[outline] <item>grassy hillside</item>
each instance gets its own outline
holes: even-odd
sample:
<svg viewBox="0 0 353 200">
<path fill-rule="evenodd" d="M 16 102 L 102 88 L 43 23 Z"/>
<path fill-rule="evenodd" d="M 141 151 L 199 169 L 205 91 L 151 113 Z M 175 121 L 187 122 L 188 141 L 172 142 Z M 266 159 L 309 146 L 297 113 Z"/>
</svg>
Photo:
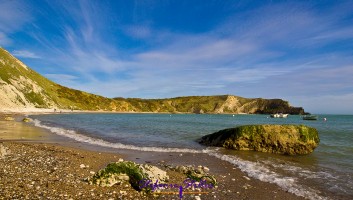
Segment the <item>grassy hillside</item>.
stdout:
<svg viewBox="0 0 353 200">
<path fill-rule="evenodd" d="M 51 81 L 32 70 L 4 49 L 0 47 L 0 108 L 20 108 L 24 107 L 53 108 L 83 110 L 97 110 L 131 112 L 165 112 L 176 113 L 180 112 L 185 113 L 273 113 L 280 112 L 294 114 L 304 114 L 304 109 L 291 107 L 288 102 L 278 99 L 251 99 L 229 95 L 213 96 L 198 96 L 180 97 L 164 99 L 115 98 L 113 99 L 104 97 L 65 87 Z"/>
<path fill-rule="evenodd" d="M 55 108 L 53 107 L 69 109 L 71 108 L 89 110 L 110 109 L 113 100 L 105 97 L 94 95 L 84 92 L 68 88 L 55 83 L 42 76 L 23 64 L 23 63 L 14 57 L 8 52 L 2 48 L 0 48 L 0 86 L 3 91 L 1 95 L 15 96 L 15 99 L 11 99 L 14 104 L 20 106 L 33 106 L 43 108 Z M 4 91 L 4 87 L 11 87 L 10 90 Z"/>
<path fill-rule="evenodd" d="M 214 112 L 215 108 L 226 100 L 227 96 L 198 96 L 180 97 L 164 99 L 145 99 L 131 98 L 125 99 L 128 102 L 137 110 L 141 111 L 150 112 L 178 112 L 189 113 L 187 112 L 194 113 L 209 113 Z M 115 98 L 115 100 L 123 100 L 123 98 Z"/>
<path fill-rule="evenodd" d="M 293 107 L 286 101 L 279 99 L 245 98 L 231 95 L 222 95 L 220 96 L 196 96 L 180 97 L 164 99 L 138 99 L 136 98 L 132 99 L 116 98 L 114 99 L 120 101 L 124 100 L 131 104 L 134 111 L 153 112 L 195 113 L 199 114 L 206 113 L 240 113 L 263 114 L 283 113 L 296 114 L 305 114 L 304 109 L 300 107 Z"/>
</svg>

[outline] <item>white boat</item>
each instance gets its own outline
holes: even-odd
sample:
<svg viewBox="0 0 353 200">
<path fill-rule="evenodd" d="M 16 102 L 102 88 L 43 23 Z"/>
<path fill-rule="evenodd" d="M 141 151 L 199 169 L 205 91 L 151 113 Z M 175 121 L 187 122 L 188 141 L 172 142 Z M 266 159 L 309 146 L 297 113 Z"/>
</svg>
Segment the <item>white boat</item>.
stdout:
<svg viewBox="0 0 353 200">
<path fill-rule="evenodd" d="M 305 115 L 304 117 L 303 115 L 303 120 L 317 120 L 318 118 L 318 116 L 316 115 Z"/>
<path fill-rule="evenodd" d="M 278 113 L 274 114 L 269 115 L 272 117 L 270 118 L 287 118 L 288 116 L 288 114 Z"/>
</svg>

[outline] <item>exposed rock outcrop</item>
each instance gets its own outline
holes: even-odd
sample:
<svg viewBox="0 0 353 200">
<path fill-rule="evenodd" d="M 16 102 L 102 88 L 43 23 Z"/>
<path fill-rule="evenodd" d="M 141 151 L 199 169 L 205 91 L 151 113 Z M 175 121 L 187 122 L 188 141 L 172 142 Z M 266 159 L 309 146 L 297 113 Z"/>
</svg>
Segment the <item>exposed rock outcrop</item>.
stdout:
<svg viewBox="0 0 353 200">
<path fill-rule="evenodd" d="M 24 117 L 22 121 L 25 122 L 31 122 L 33 120 L 30 118 L 25 117 L 25 119 Z"/>
<path fill-rule="evenodd" d="M 181 165 L 179 166 L 174 166 L 176 167 L 169 166 L 165 166 L 168 168 L 175 171 L 185 174 L 187 178 L 197 181 L 206 181 L 206 183 L 209 183 L 213 185 L 213 186 L 217 185 L 217 181 L 214 175 L 209 174 L 210 169 L 209 168 L 205 166 L 201 166 L 201 165 L 195 168 L 195 167 L 188 165 L 190 166 L 185 166 Z"/>
<path fill-rule="evenodd" d="M 228 129 L 225 129 L 209 135 L 203 136 L 199 141 L 201 144 L 213 146 L 221 146 L 229 149 L 240 150 L 253 150 L 263 152 L 276 153 L 280 154 L 295 155 L 299 154 L 302 155 L 311 153 L 318 145 L 320 140 L 316 129 L 314 128 L 303 125 L 246 125 Z"/>
<path fill-rule="evenodd" d="M 169 178 L 166 172 L 154 166 L 146 164 L 142 165 L 129 161 L 123 161 L 122 159 L 117 162 L 108 164 L 106 168 L 102 169 L 96 173 L 95 173 L 93 177 L 88 178 L 87 180 L 90 184 L 94 184 L 102 186 L 110 187 L 110 186 L 124 182 L 129 182 L 134 189 L 139 190 L 139 182 L 145 179 L 151 180 L 154 184 L 158 179 L 158 182 L 163 183 L 169 179 Z"/>
</svg>

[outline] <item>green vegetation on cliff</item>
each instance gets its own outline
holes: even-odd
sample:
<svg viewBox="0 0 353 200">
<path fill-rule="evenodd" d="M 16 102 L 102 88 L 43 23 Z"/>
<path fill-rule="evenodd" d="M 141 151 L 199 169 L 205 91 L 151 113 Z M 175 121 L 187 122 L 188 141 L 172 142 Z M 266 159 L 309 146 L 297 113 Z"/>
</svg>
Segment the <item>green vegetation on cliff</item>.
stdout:
<svg viewBox="0 0 353 200">
<path fill-rule="evenodd" d="M 170 112 L 193 113 L 213 113 L 217 107 L 217 105 L 221 105 L 227 99 L 227 95 L 222 96 L 198 96 L 180 97 L 164 99 L 145 99 L 129 98 L 125 100 L 132 105 L 136 109 L 141 111 L 150 112 Z M 115 100 L 124 100 L 121 98 L 115 98 Z"/>
<path fill-rule="evenodd" d="M 261 114 L 282 112 L 292 114 L 305 114 L 304 109 L 300 107 L 298 108 L 290 106 L 288 102 L 278 99 L 245 98 L 231 95 L 209 96 L 197 96 L 181 97 L 162 99 L 116 98 L 112 99 L 65 87 L 53 82 L 42 76 L 28 67 L 4 49 L 0 47 L 0 108 L 20 108 L 27 107 L 50 108 L 85 110 L 117 111 L 126 112 L 158 112 L 181 113 L 248 113 L 250 114 L 257 113 Z"/>
<path fill-rule="evenodd" d="M 25 65 L 4 49 L 0 48 L 0 91 L 3 90 L 1 95 L 9 97 L 14 97 L 10 103 L 18 107 L 25 106 L 33 106 L 41 108 L 51 108 L 55 107 L 65 109 L 96 110 L 110 110 L 114 101 L 111 99 L 68 88 L 55 83 L 37 73 Z"/>
</svg>

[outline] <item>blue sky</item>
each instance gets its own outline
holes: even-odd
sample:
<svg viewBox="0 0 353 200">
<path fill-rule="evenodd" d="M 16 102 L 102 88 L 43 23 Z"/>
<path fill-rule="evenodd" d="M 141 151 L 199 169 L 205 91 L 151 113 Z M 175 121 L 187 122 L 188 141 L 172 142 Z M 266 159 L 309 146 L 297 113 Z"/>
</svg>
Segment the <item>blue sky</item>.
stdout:
<svg viewBox="0 0 353 200">
<path fill-rule="evenodd" d="M 125 97 L 158 98 L 195 95 L 210 95 L 231 94 L 246 97 L 279 98 L 287 100 L 294 106 L 303 106 L 307 111 L 315 113 L 336 113 L 353 114 L 353 1 L 216 1 L 206 0 L 145 1 L 115 0 L 110 1 L 34 0 L 0 0 L 0 46 L 5 48 L 35 70 L 50 79 L 66 86 L 109 97 Z"/>
</svg>

